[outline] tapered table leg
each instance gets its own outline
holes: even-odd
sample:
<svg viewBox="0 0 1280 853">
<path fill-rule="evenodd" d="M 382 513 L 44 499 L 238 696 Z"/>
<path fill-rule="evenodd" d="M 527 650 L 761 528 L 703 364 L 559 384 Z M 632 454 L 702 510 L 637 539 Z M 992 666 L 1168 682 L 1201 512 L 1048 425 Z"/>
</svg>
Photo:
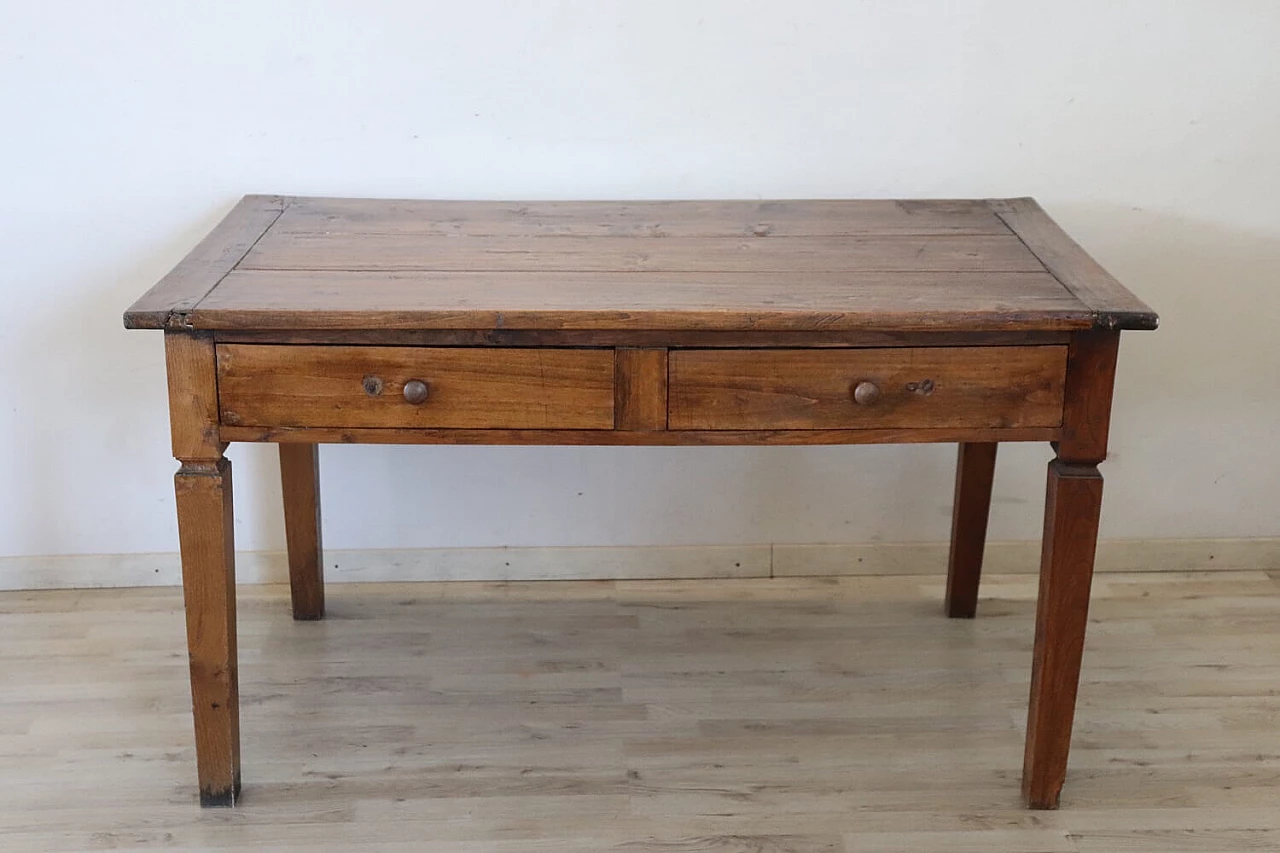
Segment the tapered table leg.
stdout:
<svg viewBox="0 0 1280 853">
<path fill-rule="evenodd" d="M 997 443 L 962 443 L 959 447 L 945 606 L 947 616 L 954 618 L 974 618 L 976 609 L 988 522 L 997 447 Z"/>
<path fill-rule="evenodd" d="M 237 663 L 232 490 L 230 461 L 222 459 L 209 462 L 185 462 L 175 478 L 200 797 L 201 805 L 233 806 L 240 793 L 239 693 Z"/>
<path fill-rule="evenodd" d="M 294 620 L 317 620 L 323 618 L 325 609 L 318 470 L 318 447 L 312 444 L 286 444 L 279 444 L 280 464 L 293 615 Z"/>
<path fill-rule="evenodd" d="M 1056 809 L 1066 773 L 1076 698 L 1081 667 L 1098 530 L 1103 481 L 1095 465 L 1075 465 L 1056 460 L 1049 464 L 1045 519 L 1023 777 L 1023 795 L 1031 808 Z"/>
</svg>

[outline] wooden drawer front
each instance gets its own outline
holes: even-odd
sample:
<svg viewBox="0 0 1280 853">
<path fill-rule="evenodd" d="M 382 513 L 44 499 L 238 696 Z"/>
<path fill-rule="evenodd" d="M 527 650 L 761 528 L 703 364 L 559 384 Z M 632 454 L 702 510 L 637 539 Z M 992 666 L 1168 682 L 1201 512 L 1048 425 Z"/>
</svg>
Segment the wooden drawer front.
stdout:
<svg viewBox="0 0 1280 853">
<path fill-rule="evenodd" d="M 217 348 L 219 404 L 222 422 L 229 425 L 376 428 L 612 429 L 614 416 L 614 353 L 606 349 L 528 349 L 257 345 L 220 344 Z M 406 400 L 405 385 L 415 380 L 426 384 L 426 399 L 416 405 Z"/>
<path fill-rule="evenodd" d="M 1050 427 L 1061 425 L 1066 357 L 1065 346 L 1016 347 L 758 350 L 675 350 L 669 355 L 669 429 L 691 430 L 914 428 L 968 427 L 972 428 Z M 853 388 L 864 382 L 873 383 L 879 397 L 863 405 L 855 402 Z"/>
</svg>

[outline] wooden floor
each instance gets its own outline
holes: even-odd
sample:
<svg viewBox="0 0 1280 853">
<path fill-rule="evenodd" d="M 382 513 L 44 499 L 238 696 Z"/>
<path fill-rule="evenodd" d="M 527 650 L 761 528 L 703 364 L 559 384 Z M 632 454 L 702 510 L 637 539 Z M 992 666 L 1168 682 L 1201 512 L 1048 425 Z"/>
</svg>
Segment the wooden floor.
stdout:
<svg viewBox="0 0 1280 853">
<path fill-rule="evenodd" d="M 1097 582 L 1071 766 L 1060 812 L 1028 812 L 1019 808 L 1019 778 L 1035 591 L 1034 576 L 989 578 L 976 622 L 941 618 L 942 580 L 913 577 L 608 583 L 335 585 L 325 623 L 293 623 L 283 587 L 242 589 L 240 619 L 245 792 L 236 810 L 200 810 L 196 798 L 180 593 L 173 589 L 0 593 L 0 851 L 96 850 L 479 851 L 959 851 L 1280 851 L 1280 573 L 1102 575 Z"/>
</svg>

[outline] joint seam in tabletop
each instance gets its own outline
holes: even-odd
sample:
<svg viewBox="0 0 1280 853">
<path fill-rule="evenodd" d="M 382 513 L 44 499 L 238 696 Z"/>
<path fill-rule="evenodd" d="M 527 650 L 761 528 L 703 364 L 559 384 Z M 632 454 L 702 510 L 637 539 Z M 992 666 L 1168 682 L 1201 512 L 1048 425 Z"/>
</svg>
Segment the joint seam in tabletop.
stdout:
<svg viewBox="0 0 1280 853">
<path fill-rule="evenodd" d="M 195 327 L 190 317 L 195 307 L 213 291 L 271 228 L 292 202 L 284 196 L 251 194 L 242 197 L 212 230 L 161 279 L 126 310 L 123 321 L 126 328 L 158 329 L 189 331 Z"/>
<path fill-rule="evenodd" d="M 228 275 L 236 270 L 241 262 L 247 257 L 271 229 L 293 202 L 291 197 L 273 196 L 279 207 L 275 215 L 271 220 L 236 259 L 198 299 L 187 309 L 171 312 L 170 319 L 166 326 L 175 326 L 183 328 L 193 328 L 189 319 L 191 314 L 195 312 L 203 301 L 226 279 Z"/>
<path fill-rule="evenodd" d="M 1160 320 L 1155 312 L 1121 284 L 1055 222 L 1033 197 L 1007 199 L 987 199 L 987 205 L 992 212 L 1039 262 L 1047 272 L 1092 315 L 1094 329 L 1111 331 L 1130 330 L 1155 330 Z M 1036 223 L 1024 221 L 1022 230 L 1016 225 L 1018 218 L 1042 220 L 1039 224 L 1054 231 L 1058 246 L 1049 241 L 1028 239 L 1028 224 L 1033 230 Z M 1100 292 L 1086 278 L 1091 274 L 1108 292 Z M 1065 254 L 1056 261 L 1050 256 L 1059 251 Z M 1082 264 L 1093 269 L 1080 270 Z M 1108 304 L 1110 300 L 1118 300 L 1119 304 Z"/>
</svg>

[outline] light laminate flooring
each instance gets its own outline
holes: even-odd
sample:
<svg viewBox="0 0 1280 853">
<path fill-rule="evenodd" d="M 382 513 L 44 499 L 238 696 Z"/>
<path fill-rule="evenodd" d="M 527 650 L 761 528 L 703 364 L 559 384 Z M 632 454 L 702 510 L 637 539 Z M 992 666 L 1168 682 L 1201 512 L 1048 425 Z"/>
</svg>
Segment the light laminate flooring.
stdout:
<svg viewBox="0 0 1280 853">
<path fill-rule="evenodd" d="M 330 585 L 327 621 L 293 623 L 284 586 L 240 589 L 240 637 L 244 795 L 234 810 L 197 807 L 180 590 L 170 588 L 0 593 L 0 850 L 10 853 L 94 850 L 451 851 L 470 853 L 613 851 L 902 851 L 1058 853 L 1280 850 L 1280 573 L 1224 572 L 1105 574 L 1097 577 L 1071 763 L 1060 812 L 1023 811 L 1019 786 L 1036 583 L 1034 575 L 987 577 L 976 621 L 947 620 L 941 615 L 942 579 L 917 576 L 670 581 Z"/>
</svg>

